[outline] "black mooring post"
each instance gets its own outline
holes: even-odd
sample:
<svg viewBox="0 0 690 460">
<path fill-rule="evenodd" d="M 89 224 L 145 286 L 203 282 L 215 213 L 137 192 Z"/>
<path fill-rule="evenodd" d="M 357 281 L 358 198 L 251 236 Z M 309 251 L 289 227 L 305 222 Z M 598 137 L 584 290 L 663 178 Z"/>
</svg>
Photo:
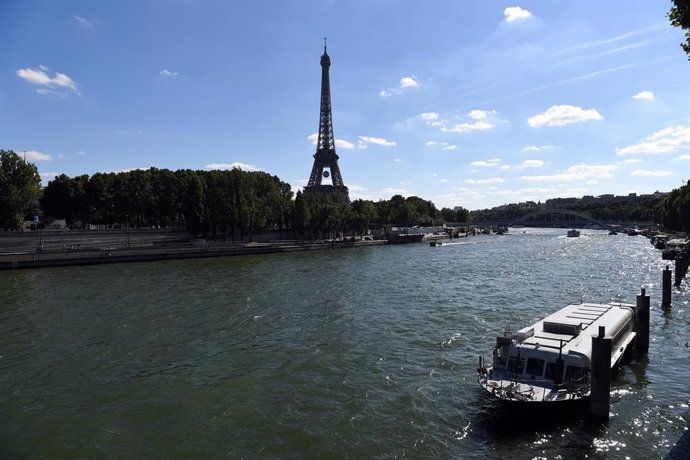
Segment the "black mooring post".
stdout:
<svg viewBox="0 0 690 460">
<path fill-rule="evenodd" d="M 605 335 L 605 326 L 599 326 L 599 331 L 598 335 L 592 337 L 591 389 L 590 411 L 593 416 L 601 418 L 608 419 L 610 410 L 610 392 L 611 370 L 610 366 L 612 345 L 612 338 Z"/>
<path fill-rule="evenodd" d="M 671 304 L 672 275 L 672 273 L 668 265 L 666 265 L 665 269 L 662 273 L 662 307 L 669 307 Z"/>
<path fill-rule="evenodd" d="M 636 341 L 636 351 L 643 354 L 647 353 L 649 346 L 650 324 L 650 297 L 645 294 L 645 289 L 641 288 L 641 294 L 637 296 L 636 309 L 636 332 L 637 336 Z"/>
</svg>

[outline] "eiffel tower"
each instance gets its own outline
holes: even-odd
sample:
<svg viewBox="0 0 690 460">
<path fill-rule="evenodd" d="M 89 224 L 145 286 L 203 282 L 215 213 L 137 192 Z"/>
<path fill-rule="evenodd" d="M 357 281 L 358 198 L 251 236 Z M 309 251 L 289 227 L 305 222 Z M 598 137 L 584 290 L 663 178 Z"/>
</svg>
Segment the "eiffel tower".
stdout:
<svg viewBox="0 0 690 460">
<path fill-rule="evenodd" d="M 314 155 L 314 162 L 308 184 L 305 188 L 305 192 L 313 191 L 332 192 L 342 195 L 349 202 L 348 190 L 343 181 L 338 164 L 338 156 L 335 150 L 335 140 L 333 132 L 331 102 L 329 75 L 329 70 L 331 62 L 324 42 L 324 53 L 321 57 L 320 63 L 322 68 L 321 94 L 319 126 L 317 149 Z M 331 184 L 323 184 L 322 180 L 330 177 Z"/>
</svg>

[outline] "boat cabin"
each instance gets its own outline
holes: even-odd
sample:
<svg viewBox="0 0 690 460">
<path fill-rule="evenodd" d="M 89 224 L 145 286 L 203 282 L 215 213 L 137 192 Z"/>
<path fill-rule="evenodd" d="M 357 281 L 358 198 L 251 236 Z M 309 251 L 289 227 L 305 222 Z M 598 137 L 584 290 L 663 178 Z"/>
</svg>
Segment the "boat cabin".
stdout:
<svg viewBox="0 0 690 460">
<path fill-rule="evenodd" d="M 570 305 L 534 324 L 515 333 L 509 331 L 498 337 L 494 351 L 492 372 L 489 378 L 493 380 L 538 381 L 550 381 L 552 385 L 568 384 L 573 385 L 588 375 L 591 367 L 592 343 L 592 336 L 596 335 L 599 326 L 604 326 L 607 336 L 612 337 L 612 368 L 620 359 L 625 349 L 634 336 L 634 309 L 633 305 L 617 304 L 601 304 L 581 303 Z"/>
</svg>

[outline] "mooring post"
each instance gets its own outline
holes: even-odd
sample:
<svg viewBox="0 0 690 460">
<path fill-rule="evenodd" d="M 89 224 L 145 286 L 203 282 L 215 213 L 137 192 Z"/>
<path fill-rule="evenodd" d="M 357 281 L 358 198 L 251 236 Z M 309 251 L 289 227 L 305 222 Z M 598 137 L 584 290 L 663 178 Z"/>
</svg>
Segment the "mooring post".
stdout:
<svg viewBox="0 0 690 460">
<path fill-rule="evenodd" d="M 599 331 L 598 336 L 592 336 L 591 388 L 590 411 L 593 416 L 608 419 L 610 410 L 611 353 L 612 347 L 612 338 L 605 335 L 605 326 L 599 326 Z"/>
<path fill-rule="evenodd" d="M 636 351 L 643 354 L 647 352 L 649 347 L 650 314 L 650 297 L 645 294 L 645 289 L 641 287 L 641 293 L 637 296 L 636 307 Z"/>
<path fill-rule="evenodd" d="M 669 307 L 671 304 L 672 272 L 667 264 L 665 270 L 663 271 L 662 282 L 662 307 Z"/>
</svg>

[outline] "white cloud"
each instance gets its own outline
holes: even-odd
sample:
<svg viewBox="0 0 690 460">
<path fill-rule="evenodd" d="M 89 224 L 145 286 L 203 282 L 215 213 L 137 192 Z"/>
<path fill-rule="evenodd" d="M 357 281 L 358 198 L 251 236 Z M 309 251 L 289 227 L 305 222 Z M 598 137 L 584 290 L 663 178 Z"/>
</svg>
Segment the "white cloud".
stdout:
<svg viewBox="0 0 690 460">
<path fill-rule="evenodd" d="M 474 131 L 479 131 L 491 129 L 496 126 L 488 122 L 482 121 L 478 121 L 474 123 L 462 123 L 449 127 L 445 127 L 441 129 L 444 132 L 458 132 L 460 133 Z"/>
<path fill-rule="evenodd" d="M 690 127 L 680 125 L 678 126 L 665 128 L 652 134 L 645 139 L 649 142 L 644 142 L 620 148 L 616 148 L 617 155 L 622 156 L 630 154 L 661 154 L 674 152 L 683 149 L 690 149 Z"/>
<path fill-rule="evenodd" d="M 525 160 L 521 165 L 522 167 L 527 168 L 536 168 L 541 167 L 545 165 L 545 162 L 542 160 Z"/>
<path fill-rule="evenodd" d="M 548 145 L 539 146 L 531 145 L 526 145 L 522 150 L 522 152 L 537 152 L 546 150 L 550 150 L 554 148 L 554 146 Z"/>
<path fill-rule="evenodd" d="M 364 136 L 359 136 L 359 140 L 360 148 L 366 148 L 366 144 L 370 144 L 368 143 L 384 146 L 395 146 L 398 144 L 394 141 L 389 141 L 383 138 L 372 137 Z"/>
<path fill-rule="evenodd" d="M 467 184 L 487 185 L 491 185 L 500 184 L 506 182 L 500 177 L 491 177 L 493 178 L 481 179 L 477 180 L 473 179 L 467 179 L 463 182 Z"/>
<path fill-rule="evenodd" d="M 442 150 L 453 150 L 457 149 L 457 145 L 448 143 L 448 142 L 427 141 L 424 145 L 431 147 L 439 146 Z"/>
<path fill-rule="evenodd" d="M 179 74 L 176 72 L 165 69 L 164 69 L 158 73 L 163 76 L 176 76 Z"/>
<path fill-rule="evenodd" d="M 73 18 L 80 24 L 84 26 L 89 27 L 93 26 L 93 23 L 88 20 L 85 18 L 75 15 L 73 15 Z"/>
<path fill-rule="evenodd" d="M 402 88 L 412 88 L 421 86 L 415 76 L 411 76 L 407 77 L 403 77 L 400 81 L 399 87 Z"/>
<path fill-rule="evenodd" d="M 508 7 L 504 9 L 505 22 L 510 23 L 521 21 L 525 20 L 532 16 L 531 12 L 522 8 L 518 6 Z"/>
<path fill-rule="evenodd" d="M 633 99 L 640 100 L 654 100 L 655 96 L 653 92 L 649 91 L 642 91 L 632 96 Z"/>
<path fill-rule="evenodd" d="M 214 163 L 205 165 L 205 169 L 218 170 L 222 170 L 239 169 L 245 171 L 259 171 L 260 169 L 254 165 L 238 162 L 231 163 Z"/>
<path fill-rule="evenodd" d="M 457 123 L 450 120 L 441 118 L 439 114 L 434 112 L 426 112 L 419 115 L 419 118 L 431 127 L 437 127 L 443 132 L 455 132 L 462 133 L 466 132 L 488 130 L 494 128 L 496 124 L 496 111 L 471 110 L 466 117 L 473 121 Z"/>
<path fill-rule="evenodd" d="M 498 159 L 494 159 L 484 160 L 474 161 L 470 163 L 471 166 L 482 167 L 490 167 L 497 166 L 501 161 L 501 159 L 496 158 Z"/>
<path fill-rule="evenodd" d="M 25 152 L 23 152 L 23 153 L 26 159 L 26 160 L 33 161 L 51 161 L 53 160 L 52 155 L 33 150 L 29 150 Z"/>
<path fill-rule="evenodd" d="M 54 76 L 50 77 L 47 72 L 51 70 L 41 64 L 38 69 L 32 69 L 28 68 L 20 69 L 16 71 L 17 76 L 32 84 L 44 86 L 51 88 L 61 88 L 70 89 L 80 96 L 78 85 L 69 77 L 65 73 L 56 72 Z M 56 94 L 59 92 L 44 89 L 36 89 L 37 93 L 44 95 L 51 94 Z"/>
<path fill-rule="evenodd" d="M 403 189 L 397 188 L 390 187 L 383 189 L 384 194 L 385 193 L 396 195 L 394 194 L 405 195 L 409 195 L 409 191 L 405 190 L 407 189 Z"/>
<path fill-rule="evenodd" d="M 674 159 L 674 160 L 685 161 L 690 161 L 690 154 L 687 154 L 679 156 L 675 158 Z"/>
<path fill-rule="evenodd" d="M 640 177 L 659 177 L 670 176 L 674 174 L 670 171 L 650 170 L 637 170 L 630 172 L 631 176 Z"/>
<path fill-rule="evenodd" d="M 353 143 L 343 140 L 339 139 L 335 139 L 335 146 L 344 149 L 354 149 L 355 145 Z"/>
<path fill-rule="evenodd" d="M 401 78 L 397 86 L 386 89 L 379 92 L 379 96 L 384 97 L 389 97 L 395 95 L 399 95 L 412 88 L 417 88 L 421 85 L 418 80 L 416 76 L 406 76 Z"/>
<path fill-rule="evenodd" d="M 345 140 L 337 139 L 335 141 L 335 147 L 341 148 L 344 149 L 354 149 L 357 147 L 352 143 Z M 318 139 L 318 133 L 313 133 L 307 137 L 312 143 L 312 145 L 317 145 Z"/>
<path fill-rule="evenodd" d="M 603 116 L 595 109 L 591 108 L 586 110 L 576 106 L 568 105 L 553 105 L 543 113 L 529 118 L 528 123 L 530 127 L 549 126 L 564 126 L 570 124 L 593 120 L 604 120 Z"/>
<path fill-rule="evenodd" d="M 525 176 L 520 177 L 521 180 L 532 182 L 566 182 L 576 180 L 583 180 L 593 178 L 611 178 L 613 171 L 619 168 L 619 164 L 599 165 L 588 165 L 580 162 L 580 164 L 571 166 L 561 173 L 551 175 Z"/>
<path fill-rule="evenodd" d="M 495 114 L 495 111 L 491 112 L 489 112 L 481 110 L 478 110 L 474 109 L 476 110 L 472 110 L 468 113 L 468 117 L 475 120 L 483 120 L 488 118 L 490 114 Z"/>
</svg>

